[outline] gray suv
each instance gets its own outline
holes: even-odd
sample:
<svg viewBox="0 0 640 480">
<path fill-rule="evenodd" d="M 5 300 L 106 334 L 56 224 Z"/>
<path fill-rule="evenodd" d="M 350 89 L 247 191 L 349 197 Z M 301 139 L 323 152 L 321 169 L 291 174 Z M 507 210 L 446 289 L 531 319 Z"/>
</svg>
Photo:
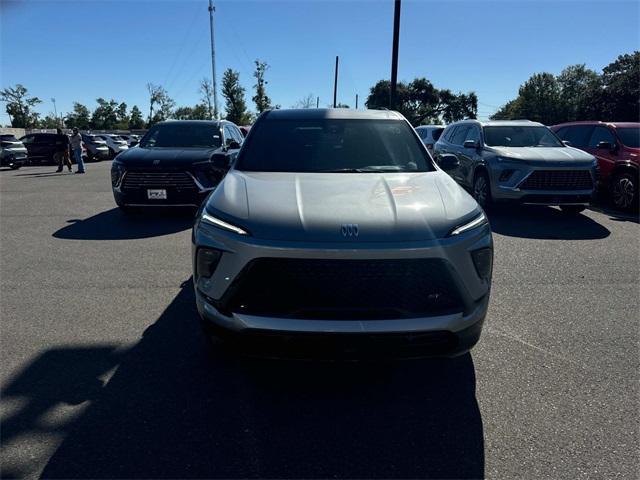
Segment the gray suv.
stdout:
<svg viewBox="0 0 640 480">
<path fill-rule="evenodd" d="M 345 109 L 272 110 L 261 115 L 250 131 L 233 166 L 197 214 L 193 232 L 193 275 L 198 309 L 206 330 L 242 338 L 266 335 L 270 338 L 328 337 L 356 339 L 372 346 L 392 340 L 411 350 L 448 355 L 466 352 L 478 341 L 488 305 L 492 271 L 493 247 L 490 227 L 480 205 L 435 164 L 413 128 L 400 113 L 389 111 L 357 111 Z"/>
<path fill-rule="evenodd" d="M 446 157 L 455 156 L 455 166 L 447 171 L 458 183 L 471 191 L 475 199 L 486 209 L 494 201 L 511 200 L 528 204 L 559 205 L 562 210 L 568 213 L 578 213 L 588 206 L 592 198 L 596 181 L 597 161 L 592 155 L 566 145 L 547 127 L 539 123 L 526 120 L 481 122 L 474 120 L 466 120 L 449 125 L 442 134 L 434 147 L 434 155 L 437 162 Z"/>
</svg>

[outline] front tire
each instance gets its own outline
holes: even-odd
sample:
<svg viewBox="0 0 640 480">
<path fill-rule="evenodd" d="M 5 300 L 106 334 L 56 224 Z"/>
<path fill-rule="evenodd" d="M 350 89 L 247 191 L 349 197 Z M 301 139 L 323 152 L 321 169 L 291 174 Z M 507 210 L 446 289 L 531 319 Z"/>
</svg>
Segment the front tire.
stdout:
<svg viewBox="0 0 640 480">
<path fill-rule="evenodd" d="M 614 206 L 619 209 L 627 211 L 636 209 L 638 206 L 638 178 L 630 173 L 620 173 L 613 178 L 610 190 L 611 190 L 611 199 Z"/>
<path fill-rule="evenodd" d="M 586 207 L 581 205 L 560 205 L 560 208 L 562 212 L 568 215 L 577 215 L 579 214 L 586 209 Z"/>
<path fill-rule="evenodd" d="M 477 202 L 484 210 L 488 210 L 492 204 L 492 200 L 490 182 L 489 178 L 486 172 L 480 170 L 475 176 L 473 186 L 472 195 Z"/>
</svg>

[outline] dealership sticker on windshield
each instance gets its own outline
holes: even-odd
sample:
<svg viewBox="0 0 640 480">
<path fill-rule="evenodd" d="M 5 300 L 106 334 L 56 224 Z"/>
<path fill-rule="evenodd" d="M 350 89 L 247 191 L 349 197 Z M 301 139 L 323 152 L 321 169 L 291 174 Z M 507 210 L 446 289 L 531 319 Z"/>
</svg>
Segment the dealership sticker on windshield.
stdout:
<svg viewBox="0 0 640 480">
<path fill-rule="evenodd" d="M 167 196 L 166 189 L 148 189 L 147 191 L 147 195 L 149 200 L 166 200 Z"/>
</svg>

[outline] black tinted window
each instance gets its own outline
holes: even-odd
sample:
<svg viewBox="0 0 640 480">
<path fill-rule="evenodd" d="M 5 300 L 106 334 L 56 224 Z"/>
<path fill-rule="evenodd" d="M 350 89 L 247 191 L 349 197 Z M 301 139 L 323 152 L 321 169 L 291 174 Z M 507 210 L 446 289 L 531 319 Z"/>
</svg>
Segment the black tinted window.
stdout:
<svg viewBox="0 0 640 480">
<path fill-rule="evenodd" d="M 458 128 L 455 126 L 451 126 L 453 127 L 447 127 L 446 131 L 445 129 L 444 137 L 443 137 L 446 141 L 451 142 L 452 136 L 454 135 L 455 131 Z"/>
<path fill-rule="evenodd" d="M 321 119 L 317 120 L 266 120 L 253 127 L 251 138 L 245 146 L 238 160 L 237 169 L 248 171 L 312 172 L 362 171 L 368 172 L 392 171 L 429 171 L 433 169 L 424 149 L 406 123 L 393 120 L 336 120 Z"/>
<path fill-rule="evenodd" d="M 591 135 L 588 146 L 591 148 L 596 148 L 600 142 L 609 142 L 612 146 L 616 144 L 615 138 L 612 132 L 608 128 L 600 126 L 596 126 Z"/>
<path fill-rule="evenodd" d="M 439 139 L 442 134 L 444 130 L 444 128 L 437 128 L 433 130 L 432 135 L 433 141 L 435 142 Z"/>
<path fill-rule="evenodd" d="M 221 142 L 220 133 L 215 124 L 190 124 L 168 123 L 153 126 L 140 143 L 141 147 L 179 148 L 202 147 L 206 148 L 221 147 Z"/>
<path fill-rule="evenodd" d="M 466 136 L 467 130 L 468 132 L 469 126 L 467 125 L 461 125 L 457 127 L 452 139 L 451 138 L 451 143 L 455 144 L 456 145 L 462 145 Z"/>
<path fill-rule="evenodd" d="M 572 126 L 567 128 L 567 132 L 565 134 L 564 140 L 568 140 L 572 146 L 579 147 L 587 147 L 590 136 L 594 127 L 590 125 L 585 125 L 583 126 Z"/>
<path fill-rule="evenodd" d="M 640 127 L 623 127 L 617 129 L 618 136 L 623 144 L 628 147 L 635 148 L 640 148 Z"/>
</svg>

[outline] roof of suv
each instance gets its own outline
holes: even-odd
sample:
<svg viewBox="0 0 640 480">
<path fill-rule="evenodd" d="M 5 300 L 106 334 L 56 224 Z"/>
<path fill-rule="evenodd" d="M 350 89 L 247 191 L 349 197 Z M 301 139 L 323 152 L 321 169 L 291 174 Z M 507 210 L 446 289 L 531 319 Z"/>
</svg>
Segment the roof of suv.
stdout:
<svg viewBox="0 0 640 480">
<path fill-rule="evenodd" d="M 558 124 L 553 126 L 552 128 L 567 126 L 582 125 L 607 125 L 616 128 L 621 127 L 619 128 L 630 127 L 636 127 L 640 126 L 640 122 L 613 122 L 591 121 L 574 121 L 572 122 L 567 122 Z"/>
<path fill-rule="evenodd" d="M 544 127 L 545 125 L 541 123 L 528 120 L 524 119 L 520 120 L 499 120 L 481 121 L 474 119 L 470 119 L 468 120 L 464 120 L 453 123 L 450 125 L 454 125 L 468 123 L 472 123 L 477 124 L 483 127 L 488 126 L 540 126 Z"/>
<path fill-rule="evenodd" d="M 401 114 L 395 111 L 385 110 L 359 110 L 344 108 L 312 109 L 294 109 L 272 110 L 265 112 L 264 116 L 269 118 L 285 120 L 307 120 L 330 119 L 360 119 L 379 120 L 384 119 L 401 120 L 405 119 Z"/>
</svg>

